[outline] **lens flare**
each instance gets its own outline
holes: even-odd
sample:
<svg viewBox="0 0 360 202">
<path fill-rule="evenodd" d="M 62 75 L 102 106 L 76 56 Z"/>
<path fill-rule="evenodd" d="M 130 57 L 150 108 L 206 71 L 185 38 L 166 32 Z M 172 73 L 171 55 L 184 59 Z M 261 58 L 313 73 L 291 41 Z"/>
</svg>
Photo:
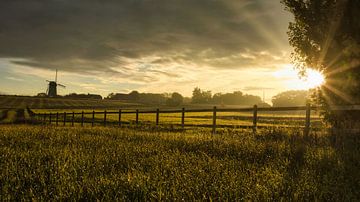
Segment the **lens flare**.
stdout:
<svg viewBox="0 0 360 202">
<path fill-rule="evenodd" d="M 312 69 L 307 69 L 306 74 L 304 78 L 304 80 L 306 84 L 309 89 L 319 87 L 325 83 L 325 79 L 323 74 L 320 72 L 316 70 Z"/>
<path fill-rule="evenodd" d="M 283 84 L 287 89 L 296 90 L 306 90 L 315 88 L 319 87 L 324 84 L 326 83 L 325 78 L 323 74 L 319 71 L 310 68 L 306 69 L 305 73 L 303 76 L 299 76 L 299 72 L 291 65 L 286 65 L 281 69 L 275 72 L 274 71 L 274 76 L 279 79 L 283 80 Z"/>
</svg>

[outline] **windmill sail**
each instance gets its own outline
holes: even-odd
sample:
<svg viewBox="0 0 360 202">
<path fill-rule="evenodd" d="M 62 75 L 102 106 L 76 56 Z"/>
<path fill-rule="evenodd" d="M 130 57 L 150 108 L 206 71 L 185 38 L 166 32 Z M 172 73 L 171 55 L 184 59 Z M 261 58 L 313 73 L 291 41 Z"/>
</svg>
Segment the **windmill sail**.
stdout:
<svg viewBox="0 0 360 202">
<path fill-rule="evenodd" d="M 57 76 L 58 70 L 56 69 L 55 81 L 52 81 L 46 80 L 49 84 L 48 83 L 47 95 L 50 97 L 56 97 L 57 95 L 57 86 L 59 86 L 65 88 L 66 86 L 57 83 Z"/>
</svg>

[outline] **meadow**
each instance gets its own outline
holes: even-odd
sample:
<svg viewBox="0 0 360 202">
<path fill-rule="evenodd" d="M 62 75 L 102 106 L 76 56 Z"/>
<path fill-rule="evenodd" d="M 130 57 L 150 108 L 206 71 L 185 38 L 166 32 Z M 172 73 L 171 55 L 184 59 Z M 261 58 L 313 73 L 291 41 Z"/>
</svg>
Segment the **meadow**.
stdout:
<svg viewBox="0 0 360 202">
<path fill-rule="evenodd" d="M 255 134 L 247 130 L 224 129 L 213 135 L 204 129 L 177 131 L 150 127 L 137 129 L 131 128 L 96 127 L 92 128 L 17 125 L 17 126 L 0 126 L 0 200 L 41 200 L 158 200 L 241 200 L 263 201 L 268 200 L 315 200 L 338 201 L 357 201 L 360 197 L 360 136 L 343 135 L 338 137 L 324 133 L 312 133 L 310 137 L 304 138 L 300 130 L 262 130 Z"/>
<path fill-rule="evenodd" d="M 329 133 L 320 118 L 317 111 L 312 112 L 312 128 L 310 136 L 303 137 L 305 111 L 273 112 L 258 112 L 258 126 L 265 126 L 255 133 L 239 126 L 252 126 L 252 112 L 218 112 L 217 120 L 218 127 L 214 136 L 211 132 L 211 128 L 201 127 L 212 124 L 212 112 L 186 113 L 185 128 L 180 127 L 182 113 L 160 114 L 160 126 L 155 125 L 156 114 L 139 114 L 139 123 L 135 124 L 135 114 L 122 114 L 122 126 L 118 127 L 118 114 L 107 114 L 107 127 L 103 127 L 103 114 L 96 114 L 94 127 L 91 127 L 92 114 L 85 115 L 84 127 L 80 127 L 81 115 L 76 114 L 74 127 L 72 127 L 72 112 L 103 112 L 106 108 L 108 112 L 124 111 L 145 110 L 153 110 L 163 106 L 148 106 L 132 103 L 101 106 L 103 101 L 68 101 L 74 104 L 63 104 L 68 100 L 46 98 L 38 101 L 34 98 L 22 98 L 18 100 L 12 98 L 0 111 L 0 201 L 57 200 L 107 200 L 136 201 L 158 200 L 162 201 L 227 200 L 247 201 L 282 200 L 316 200 L 355 201 L 360 198 L 360 136 L 343 134 L 339 136 Z M 55 116 L 51 125 L 40 118 L 34 125 L 25 125 L 35 119 L 30 116 L 34 113 L 60 113 L 59 126 L 55 125 Z M 68 112 L 66 126 L 62 123 L 64 111 Z M 209 106 L 194 106 L 187 106 L 187 108 L 212 108 Z M 30 106 L 36 107 L 29 110 L 25 108 Z"/>
<path fill-rule="evenodd" d="M 123 112 L 128 111 L 134 112 L 136 108 L 141 111 L 146 110 L 156 110 L 157 108 L 161 110 L 178 110 L 184 107 L 187 109 L 212 109 L 214 105 L 206 104 L 187 104 L 176 107 L 171 107 L 164 105 L 148 105 L 137 103 L 129 103 L 111 100 L 93 100 L 89 99 L 77 100 L 53 98 L 19 97 L 13 96 L 0 96 L 0 124 L 23 123 L 30 120 L 29 111 L 25 108 L 29 108 L 36 113 L 53 113 L 53 119 L 55 119 L 55 113 L 60 113 L 60 120 L 63 120 L 63 112 L 67 112 L 67 124 L 71 124 L 72 120 L 71 112 L 79 113 L 83 112 L 88 113 L 94 111 L 98 113 L 106 111 L 109 112 L 117 112 L 121 108 Z M 305 120 L 305 111 L 258 112 L 258 126 L 263 127 L 303 127 Z M 252 112 L 219 112 L 217 115 L 217 125 L 221 127 L 229 127 L 231 128 L 252 126 Z M 212 112 L 191 112 L 185 114 L 185 125 L 193 127 L 207 127 L 212 124 Z M 160 113 L 159 121 L 161 125 L 166 125 L 170 127 L 181 125 L 181 113 Z M 145 114 L 139 113 L 139 120 L 140 124 L 151 125 L 155 124 L 156 117 L 155 113 L 149 114 Z M 324 128 L 319 112 L 312 111 L 311 120 L 312 128 Z M 128 125 L 134 124 L 135 120 L 135 114 L 122 114 L 122 123 Z M 112 125 L 116 125 L 118 120 L 118 115 L 114 114 L 108 114 L 107 119 L 108 124 Z M 102 125 L 103 118 L 103 114 L 97 114 L 95 118 L 96 125 Z M 92 114 L 85 114 L 85 125 L 91 125 L 92 118 Z M 229 105 L 225 106 L 218 106 L 218 108 L 248 108 L 252 106 L 242 106 Z M 77 114 L 75 117 L 75 125 L 79 125 L 81 115 Z"/>
<path fill-rule="evenodd" d="M 85 99 L 77 99 L 55 98 L 32 97 L 16 96 L 0 96 L 0 104 L 1 108 L 6 108 L 10 109 L 19 108 L 24 108 L 28 107 L 32 109 L 76 109 L 78 108 L 83 109 L 104 108 L 106 109 L 122 107 L 141 107 L 141 104 L 128 103 L 119 101 L 107 100 Z"/>
</svg>

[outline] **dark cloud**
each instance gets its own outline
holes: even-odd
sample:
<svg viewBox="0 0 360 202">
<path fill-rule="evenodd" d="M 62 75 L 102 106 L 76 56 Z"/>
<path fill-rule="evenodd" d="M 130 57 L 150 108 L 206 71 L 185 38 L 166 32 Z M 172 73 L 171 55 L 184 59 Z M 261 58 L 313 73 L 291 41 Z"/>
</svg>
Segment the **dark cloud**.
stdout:
<svg viewBox="0 0 360 202">
<path fill-rule="evenodd" d="M 287 45 L 285 33 L 288 15 L 280 14 L 282 9 L 279 1 L 259 0 L 112 0 L 103 1 L 96 0 L 2 0 L 0 7 L 0 57 L 26 59 L 14 61 L 15 63 L 39 68 L 52 69 L 58 68 L 63 70 L 90 73 L 96 71 L 108 72 L 114 74 L 125 75 L 111 67 L 123 67 L 125 72 L 131 59 L 137 60 L 146 57 L 156 57 L 151 63 L 155 65 L 173 63 L 189 63 L 212 66 L 218 68 L 248 67 L 257 64 L 257 57 L 244 57 L 238 54 L 251 52 L 256 53 L 266 50 L 278 56 L 282 50 Z M 159 71 L 160 74 L 177 75 Z"/>
</svg>

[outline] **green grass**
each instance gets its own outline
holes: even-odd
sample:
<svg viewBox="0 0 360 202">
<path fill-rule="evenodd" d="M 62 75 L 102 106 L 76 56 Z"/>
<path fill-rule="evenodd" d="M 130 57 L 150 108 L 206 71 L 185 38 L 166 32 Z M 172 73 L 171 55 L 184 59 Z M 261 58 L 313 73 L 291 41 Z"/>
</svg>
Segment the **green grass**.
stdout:
<svg viewBox="0 0 360 202">
<path fill-rule="evenodd" d="M 274 112 L 266 112 L 268 113 L 260 112 L 258 115 L 258 126 L 283 127 L 304 127 L 305 123 L 305 111 L 293 111 L 292 113 Z M 217 112 L 217 124 L 223 126 L 229 127 L 246 126 L 252 126 L 253 122 L 252 117 L 252 113 L 240 112 Z M 208 125 L 212 125 L 212 112 L 185 112 L 185 125 L 195 126 Z M 181 125 L 181 113 L 160 113 L 159 119 L 160 125 Z M 139 113 L 139 122 L 143 124 L 155 124 L 156 117 L 155 113 L 149 114 L 145 114 Z M 318 114 L 314 112 L 312 115 L 311 125 L 315 128 L 324 128 L 324 125 Z M 63 114 L 64 110 L 55 109 L 53 110 L 33 110 L 38 113 L 54 113 L 59 112 L 59 120 L 63 121 Z M 125 123 L 130 123 L 135 121 L 135 114 L 122 114 L 121 120 Z M 118 114 L 107 114 L 107 121 L 111 124 L 117 124 L 118 118 Z M 74 112 L 76 113 L 83 112 L 91 112 L 93 110 L 75 109 L 66 111 L 68 113 L 67 120 L 71 122 L 72 116 L 68 114 Z M 103 114 L 96 114 L 95 119 L 100 125 L 103 121 Z M 86 122 L 91 122 L 92 118 L 92 113 L 84 116 Z M 75 115 L 75 119 L 79 122 L 81 121 L 81 115 Z M 107 110 L 107 112 L 118 112 L 118 110 Z M 97 109 L 96 112 L 104 112 L 104 110 Z M 129 111 L 128 109 L 122 111 Z M 133 113 L 135 111 L 130 109 Z"/>
<path fill-rule="evenodd" d="M 275 131 L 262 131 L 256 135 L 244 130 L 219 130 L 218 135 L 212 136 L 209 131 L 199 130 L 181 132 L 163 131 L 146 128 L 139 130 L 95 127 L 88 128 L 20 126 L 0 126 L 0 200 L 28 201 L 33 200 L 47 201 L 52 200 L 151 200 L 183 200 L 187 201 L 200 200 L 250 200 L 254 201 L 275 200 L 287 200 L 355 201 L 360 198 L 360 136 L 337 137 L 336 142 L 333 136 L 318 133 L 311 138 L 302 138 L 300 132 L 287 130 Z"/>
<path fill-rule="evenodd" d="M 85 109 L 102 108 L 100 109 L 108 108 L 131 107 L 129 108 L 138 107 L 142 108 L 142 104 L 132 103 L 126 103 L 121 101 L 111 100 L 103 100 L 81 99 L 77 99 L 55 98 L 50 98 L 28 97 L 6 96 L 0 96 L 0 108 L 24 108 L 29 107 L 32 109 Z"/>
<path fill-rule="evenodd" d="M 152 106 L 135 103 L 125 103 L 120 101 L 108 100 L 78 100 L 53 98 L 20 97 L 12 96 L 0 96 L 0 108 L 11 108 L 7 117 L 3 119 L 0 119 L 0 124 L 3 123 L 9 124 L 17 121 L 20 118 L 13 113 L 17 109 L 29 107 L 36 113 L 40 113 L 73 112 L 79 112 L 83 111 L 87 112 L 98 111 L 118 111 L 120 108 L 124 110 L 134 109 L 147 110 L 155 110 L 156 108 L 165 109 L 180 109 L 184 107 L 187 109 L 209 109 L 213 107 L 212 105 L 201 105 L 191 104 L 184 106 L 175 107 L 161 106 Z M 305 111 L 290 111 L 286 112 L 258 112 L 258 126 L 291 127 L 305 126 Z M 252 126 L 252 113 L 226 112 L 218 112 L 217 124 L 228 127 L 247 126 Z M 212 113 L 186 113 L 185 124 L 199 126 L 212 124 Z M 167 125 L 177 125 L 181 124 L 181 113 L 174 113 L 172 114 L 160 114 L 160 124 Z M 139 116 L 140 120 L 143 124 L 155 124 L 155 114 L 140 114 Z M 319 118 L 319 114 L 315 112 L 312 112 L 312 126 L 318 128 L 325 127 Z M 135 114 L 123 114 L 122 119 L 124 123 L 135 122 Z M 108 115 L 107 120 L 115 123 L 118 119 L 118 115 Z M 233 106 L 232 105 L 219 107 L 222 108 L 233 107 L 243 108 L 247 106 Z M 96 115 L 96 120 L 100 122 L 103 119 L 101 115 Z M 86 115 L 87 122 L 91 121 L 92 115 Z M 30 116 L 25 116 L 25 120 L 29 120 Z M 77 115 L 76 120 L 80 119 L 80 115 Z M 70 115 L 67 121 L 71 120 Z"/>
</svg>

